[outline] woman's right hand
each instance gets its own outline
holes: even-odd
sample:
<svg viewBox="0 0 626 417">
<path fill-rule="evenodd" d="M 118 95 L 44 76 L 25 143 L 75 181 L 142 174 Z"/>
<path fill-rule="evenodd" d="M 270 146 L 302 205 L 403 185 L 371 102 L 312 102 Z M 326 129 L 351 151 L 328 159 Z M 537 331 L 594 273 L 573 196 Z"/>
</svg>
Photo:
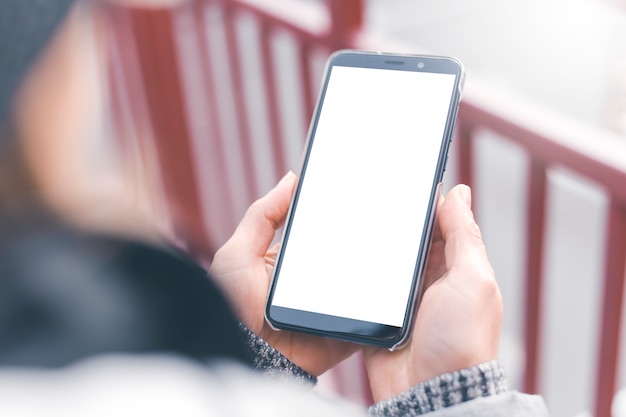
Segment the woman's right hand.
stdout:
<svg viewBox="0 0 626 417">
<path fill-rule="evenodd" d="M 466 185 L 457 185 L 439 204 L 436 225 L 424 279 L 426 288 L 420 304 L 409 344 L 402 349 L 392 352 L 387 350 L 368 347 L 364 349 L 367 370 L 374 399 L 380 401 L 397 395 L 415 385 L 442 374 L 474 366 L 484 362 L 497 359 L 502 315 L 502 300 L 493 270 L 488 260 L 480 231 L 474 219 L 471 209 L 471 191 Z"/>
</svg>

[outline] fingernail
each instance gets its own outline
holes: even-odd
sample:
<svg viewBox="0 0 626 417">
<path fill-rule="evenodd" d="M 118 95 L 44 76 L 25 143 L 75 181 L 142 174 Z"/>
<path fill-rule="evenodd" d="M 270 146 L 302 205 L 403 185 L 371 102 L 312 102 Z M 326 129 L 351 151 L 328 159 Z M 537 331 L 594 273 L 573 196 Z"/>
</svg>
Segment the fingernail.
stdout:
<svg viewBox="0 0 626 417">
<path fill-rule="evenodd" d="M 282 184 L 283 183 L 294 176 L 296 175 L 291 170 L 287 172 L 279 182 L 278 184 Z"/>
<path fill-rule="evenodd" d="M 467 207 L 471 207 L 471 192 L 470 188 L 466 185 L 460 185 L 458 191 L 461 198 L 464 203 Z"/>
</svg>

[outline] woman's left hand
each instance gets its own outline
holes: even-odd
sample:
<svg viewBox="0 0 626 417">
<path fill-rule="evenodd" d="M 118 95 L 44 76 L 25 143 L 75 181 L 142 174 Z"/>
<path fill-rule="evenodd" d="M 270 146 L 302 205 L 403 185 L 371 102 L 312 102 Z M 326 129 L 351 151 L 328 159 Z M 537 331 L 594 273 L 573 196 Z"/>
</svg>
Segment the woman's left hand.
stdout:
<svg viewBox="0 0 626 417">
<path fill-rule="evenodd" d="M 242 323 L 299 366 L 311 374 L 317 376 L 329 369 L 359 349 L 358 345 L 315 336 L 286 331 L 275 331 L 264 320 L 264 309 L 270 281 L 279 245 L 270 246 L 277 231 L 284 224 L 297 177 L 291 171 L 267 194 L 252 204 L 249 208 L 232 236 L 216 254 L 209 272 L 225 292 Z"/>
</svg>

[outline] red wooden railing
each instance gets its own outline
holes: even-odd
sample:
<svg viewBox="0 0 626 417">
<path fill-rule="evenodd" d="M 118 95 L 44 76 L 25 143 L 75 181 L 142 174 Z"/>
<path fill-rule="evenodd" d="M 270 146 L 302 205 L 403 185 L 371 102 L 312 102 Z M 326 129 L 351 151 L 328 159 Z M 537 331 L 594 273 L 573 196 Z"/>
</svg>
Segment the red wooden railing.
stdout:
<svg viewBox="0 0 626 417">
<path fill-rule="evenodd" d="M 578 125 L 570 120 L 563 121 L 555 120 L 553 112 L 542 113 L 540 109 L 530 113 L 522 106 L 496 100 L 473 90 L 466 95 L 458 121 L 461 156 L 459 160 L 461 181 L 472 185 L 472 144 L 473 132 L 480 128 L 487 128 L 522 146 L 530 158 L 527 182 L 527 200 L 526 217 L 528 233 L 526 237 L 526 285 L 524 330 L 526 349 L 526 367 L 523 385 L 526 392 L 539 392 L 540 344 L 542 309 L 542 293 L 545 231 L 546 177 L 549 169 L 556 166 L 563 166 L 596 182 L 608 196 L 608 206 L 606 220 L 604 268 L 604 285 L 598 355 L 594 416 L 610 416 L 612 399 L 616 389 L 624 282 L 626 267 L 626 150 L 625 139 L 602 130 Z"/>
<path fill-rule="evenodd" d="M 157 156 L 156 168 L 144 176 L 159 173 L 155 182 L 163 185 L 163 203 L 173 225 L 172 232 L 195 255 L 208 257 L 229 235 L 246 207 L 290 168 L 297 169 L 298 161 L 289 147 L 301 149 L 305 136 L 304 127 L 312 112 L 323 58 L 335 49 L 346 48 L 398 50 L 397 46 L 377 41 L 362 30 L 363 4 L 361 0 L 328 1 L 324 4 L 292 1 L 264 2 L 257 0 L 190 0 L 173 7 L 103 7 L 110 28 L 111 81 L 114 117 L 121 137 L 121 144 L 131 155 L 132 165 L 153 151 Z M 616 385 L 626 253 L 626 141 L 605 131 L 577 124 L 478 87 L 470 79 L 457 120 L 457 156 L 460 182 L 474 185 L 475 133 L 486 128 L 521 146 L 529 160 L 527 183 L 524 323 L 525 367 L 522 390 L 541 393 L 539 377 L 541 323 L 544 318 L 542 297 L 546 226 L 547 171 L 559 165 L 595 181 L 608 197 L 603 284 L 604 288 L 598 356 L 594 416 L 608 417 Z M 298 79 L 287 92 L 277 56 L 286 54 L 276 43 L 279 37 L 286 37 L 292 47 L 287 68 Z M 263 90 L 255 108 L 248 81 L 255 76 Z M 243 45 L 242 21 L 253 28 L 253 47 Z M 289 134 L 287 123 L 300 117 L 303 123 Z M 248 57 L 257 53 L 256 64 L 250 65 Z M 265 129 L 258 129 L 255 120 L 265 121 Z M 258 145 L 262 135 L 268 138 L 265 144 Z"/>
<path fill-rule="evenodd" d="M 124 134 L 133 129 L 129 124 L 138 117 L 150 126 L 151 138 L 140 138 L 137 149 L 156 148 L 164 190 L 177 236 L 184 236 L 189 249 L 198 254 L 210 254 L 228 235 L 224 230 L 232 230 L 244 207 L 264 193 L 257 177 L 264 171 L 271 171 L 272 183 L 297 165 L 286 156 L 286 143 L 296 141 L 300 147 L 304 140 L 303 131 L 295 138 L 287 138 L 281 123 L 280 93 L 273 41 L 278 34 L 286 34 L 296 41 L 298 50 L 291 71 L 300 75 L 298 90 L 302 119 L 308 121 L 313 110 L 320 70 L 312 68 L 315 58 L 352 45 L 352 35 L 361 25 L 361 1 L 329 2 L 330 15 L 321 14 L 311 25 L 312 17 L 300 9 L 272 11 L 256 3 L 218 0 L 186 1 L 175 7 L 133 7 L 105 6 L 110 23 L 116 29 L 111 32 L 111 52 L 117 59 L 122 72 L 112 72 L 116 119 Z M 241 160 L 238 187 L 229 187 L 227 181 L 213 185 L 212 194 L 220 199 L 223 208 L 217 213 L 207 213 L 198 192 L 198 175 L 193 146 L 198 137 L 211 138 L 212 152 L 206 160 L 217 167 L 215 171 L 223 176 L 227 173 L 228 145 L 236 140 Z M 261 72 L 265 96 L 262 110 L 268 121 L 271 156 L 270 161 L 260 161 L 254 154 L 255 140 L 245 84 L 251 71 Z M 192 88 L 201 90 L 204 98 L 203 113 L 191 104 L 186 94 L 184 61 L 181 56 L 181 30 L 190 41 L 188 46 L 202 77 Z M 237 25 L 242 16 L 253 16 L 258 26 L 257 48 L 260 52 L 260 63 L 252 68 L 244 64 Z M 220 54 L 213 50 L 216 36 L 226 52 L 217 59 L 219 66 L 228 76 L 215 75 L 216 66 L 212 60 Z M 233 109 L 227 109 L 219 92 L 220 84 L 228 84 L 228 95 L 233 102 Z M 194 118 L 208 120 L 202 132 L 193 132 Z M 217 231 L 213 223 L 205 220 L 217 218 L 229 226 Z M 220 34 L 207 33 L 215 25 L 215 19 L 219 19 Z M 120 106 L 131 110 L 133 117 L 118 114 Z M 236 120 L 232 130 L 220 119 L 229 118 Z M 308 28 L 293 23 L 294 17 L 302 22 L 308 22 Z"/>
</svg>

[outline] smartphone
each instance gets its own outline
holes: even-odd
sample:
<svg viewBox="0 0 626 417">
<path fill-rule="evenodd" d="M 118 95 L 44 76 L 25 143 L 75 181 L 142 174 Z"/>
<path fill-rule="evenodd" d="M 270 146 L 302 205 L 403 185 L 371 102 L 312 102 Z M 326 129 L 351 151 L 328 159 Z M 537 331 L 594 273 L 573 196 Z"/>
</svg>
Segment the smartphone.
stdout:
<svg viewBox="0 0 626 417">
<path fill-rule="evenodd" d="M 265 311 L 266 319 L 272 327 L 394 349 L 399 348 L 408 340 L 421 286 L 442 179 L 445 169 L 464 78 L 463 65 L 452 57 L 416 56 L 340 50 L 328 59 L 320 94 L 310 126 L 300 177 L 291 203 L 274 269 Z"/>
</svg>

